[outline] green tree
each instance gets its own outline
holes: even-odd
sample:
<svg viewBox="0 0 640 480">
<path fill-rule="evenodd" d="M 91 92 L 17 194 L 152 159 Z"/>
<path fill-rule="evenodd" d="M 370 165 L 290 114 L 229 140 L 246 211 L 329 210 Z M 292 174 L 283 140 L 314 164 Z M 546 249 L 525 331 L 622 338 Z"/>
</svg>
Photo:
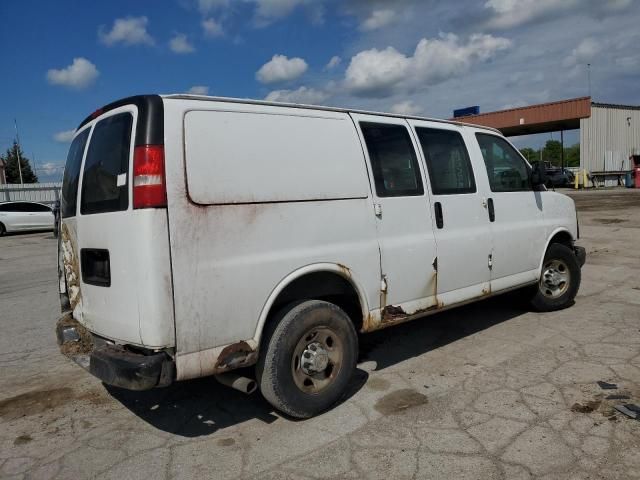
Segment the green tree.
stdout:
<svg viewBox="0 0 640 480">
<path fill-rule="evenodd" d="M 32 170 L 29 159 L 25 157 L 20 146 L 14 141 L 13 145 L 6 152 L 3 158 L 7 165 L 5 170 L 7 183 L 20 183 L 20 171 L 18 167 L 18 158 L 20 158 L 20 165 L 22 176 L 22 181 L 25 183 L 37 183 L 38 181 L 37 175 Z"/>
<path fill-rule="evenodd" d="M 543 149 L 543 160 L 549 162 L 555 166 L 560 166 L 561 162 L 562 150 L 562 145 L 559 141 L 555 140 L 548 140 L 545 145 Z"/>
<path fill-rule="evenodd" d="M 525 148 L 520 149 L 521 154 L 530 162 L 538 161 L 539 157 L 539 151 L 529 147 L 525 147 Z"/>
<path fill-rule="evenodd" d="M 565 166 L 570 167 L 579 167 L 580 163 L 580 145 L 581 144 L 577 143 L 565 149 Z"/>
</svg>

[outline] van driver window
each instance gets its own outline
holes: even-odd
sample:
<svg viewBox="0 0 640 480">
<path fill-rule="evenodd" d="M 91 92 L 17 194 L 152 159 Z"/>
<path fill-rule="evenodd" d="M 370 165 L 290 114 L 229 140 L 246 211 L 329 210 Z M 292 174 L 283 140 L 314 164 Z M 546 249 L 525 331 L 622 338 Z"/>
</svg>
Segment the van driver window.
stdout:
<svg viewBox="0 0 640 480">
<path fill-rule="evenodd" d="M 507 141 L 495 135 L 478 133 L 476 135 L 485 163 L 491 189 L 494 192 L 532 191 L 530 181 L 529 168 L 523 159 Z"/>
<path fill-rule="evenodd" d="M 378 197 L 413 196 L 423 195 L 424 191 L 416 155 L 408 131 L 404 126 L 398 125 L 363 122 L 360 125 L 365 140 L 371 163 L 376 191 Z"/>
</svg>

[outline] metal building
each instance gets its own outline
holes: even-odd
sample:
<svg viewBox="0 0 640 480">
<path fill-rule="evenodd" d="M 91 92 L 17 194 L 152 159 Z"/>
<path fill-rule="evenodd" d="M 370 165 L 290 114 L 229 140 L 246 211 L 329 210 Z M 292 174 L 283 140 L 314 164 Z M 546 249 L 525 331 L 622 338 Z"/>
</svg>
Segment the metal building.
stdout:
<svg viewBox="0 0 640 480">
<path fill-rule="evenodd" d="M 606 172 L 610 174 L 605 177 L 605 181 L 608 186 L 616 185 L 618 181 L 618 174 L 630 170 L 632 166 L 629 157 L 633 155 L 640 155 L 640 106 L 632 106 L 592 103 L 590 117 L 580 119 L 580 167 L 590 172 Z"/>
<path fill-rule="evenodd" d="M 592 102 L 590 97 L 578 98 L 462 117 L 455 120 L 497 128 L 506 136 L 514 136 L 580 129 L 580 169 L 586 169 L 599 185 L 614 186 L 621 183 L 624 173 L 632 169 L 630 155 L 640 155 L 640 106 L 615 105 Z"/>
</svg>

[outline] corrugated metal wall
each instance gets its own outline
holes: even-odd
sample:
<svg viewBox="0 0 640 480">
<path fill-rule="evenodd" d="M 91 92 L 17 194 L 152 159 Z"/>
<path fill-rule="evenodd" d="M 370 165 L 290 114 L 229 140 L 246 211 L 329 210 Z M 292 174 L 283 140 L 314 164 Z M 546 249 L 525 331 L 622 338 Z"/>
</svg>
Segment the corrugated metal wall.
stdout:
<svg viewBox="0 0 640 480">
<path fill-rule="evenodd" d="M 593 104 L 591 111 L 591 118 L 580 119 L 580 167 L 591 172 L 614 172 L 630 170 L 629 155 L 640 154 L 640 109 L 629 109 L 621 107 Z M 609 176 L 606 180 L 606 186 L 617 186 L 617 177 Z"/>
<path fill-rule="evenodd" d="M 60 182 L 50 183 L 16 184 L 8 184 L 0 185 L 0 202 L 7 201 L 32 201 L 51 205 L 60 198 L 60 190 L 63 183 Z"/>
</svg>

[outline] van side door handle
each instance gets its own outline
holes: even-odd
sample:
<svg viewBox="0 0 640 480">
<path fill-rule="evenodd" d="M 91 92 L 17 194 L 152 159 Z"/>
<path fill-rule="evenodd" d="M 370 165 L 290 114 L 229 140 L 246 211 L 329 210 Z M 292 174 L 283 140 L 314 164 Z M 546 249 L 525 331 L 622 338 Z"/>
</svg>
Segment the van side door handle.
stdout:
<svg viewBox="0 0 640 480">
<path fill-rule="evenodd" d="M 436 202 L 434 205 L 435 215 L 436 221 L 436 225 L 438 229 L 442 229 L 444 224 L 443 221 L 443 215 L 442 206 L 440 202 Z"/>
<path fill-rule="evenodd" d="M 494 203 L 492 198 L 489 198 L 487 204 L 488 202 L 488 211 L 490 223 L 495 221 L 495 214 Z"/>
</svg>

